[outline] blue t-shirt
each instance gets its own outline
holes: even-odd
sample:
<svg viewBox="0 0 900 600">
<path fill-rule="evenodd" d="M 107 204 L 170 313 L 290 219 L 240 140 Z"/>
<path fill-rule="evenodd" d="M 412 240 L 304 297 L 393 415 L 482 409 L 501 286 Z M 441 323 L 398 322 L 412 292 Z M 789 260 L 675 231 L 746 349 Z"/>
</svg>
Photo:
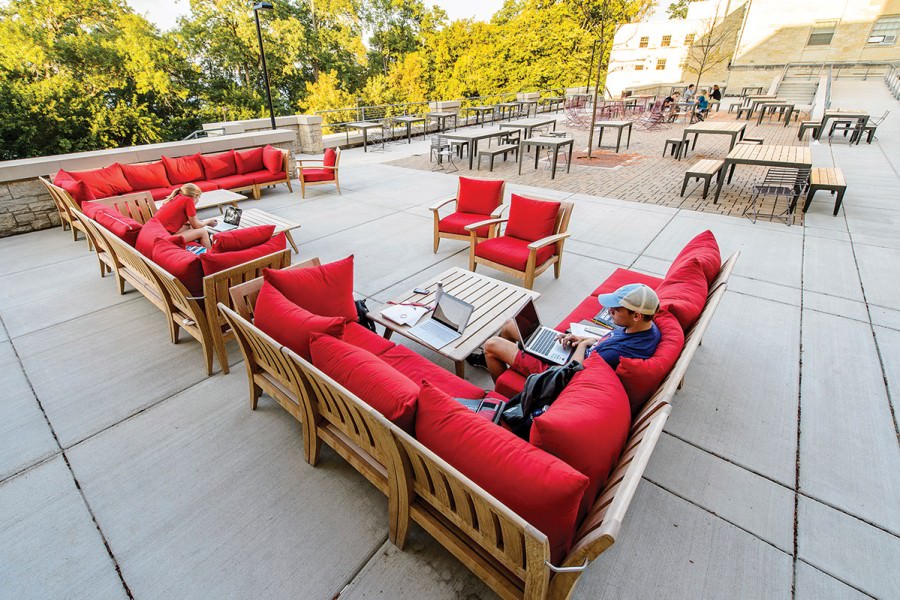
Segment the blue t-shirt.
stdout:
<svg viewBox="0 0 900 600">
<path fill-rule="evenodd" d="M 621 327 L 614 329 L 588 350 L 585 359 L 593 352 L 598 353 L 615 371 L 621 357 L 645 359 L 653 355 L 661 338 L 661 334 L 656 324 L 652 322 L 651 329 L 635 333 L 626 333 L 625 329 Z"/>
</svg>

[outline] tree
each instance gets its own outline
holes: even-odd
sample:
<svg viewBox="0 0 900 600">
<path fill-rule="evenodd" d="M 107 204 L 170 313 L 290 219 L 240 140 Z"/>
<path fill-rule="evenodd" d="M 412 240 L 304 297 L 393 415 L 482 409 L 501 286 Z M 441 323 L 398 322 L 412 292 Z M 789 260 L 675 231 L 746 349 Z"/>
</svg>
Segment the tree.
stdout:
<svg viewBox="0 0 900 600">
<path fill-rule="evenodd" d="M 685 63 L 685 70 L 697 74 L 695 85 L 699 88 L 702 75 L 717 66 L 727 62 L 731 59 L 742 15 L 743 7 L 728 14 L 720 11 L 721 5 L 717 3 L 715 15 L 706 22 L 702 32 L 688 50 Z"/>
<path fill-rule="evenodd" d="M 666 11 L 669 19 L 686 19 L 687 17 L 689 7 L 689 3 L 696 0 L 677 0 L 669 4 Z"/>
</svg>

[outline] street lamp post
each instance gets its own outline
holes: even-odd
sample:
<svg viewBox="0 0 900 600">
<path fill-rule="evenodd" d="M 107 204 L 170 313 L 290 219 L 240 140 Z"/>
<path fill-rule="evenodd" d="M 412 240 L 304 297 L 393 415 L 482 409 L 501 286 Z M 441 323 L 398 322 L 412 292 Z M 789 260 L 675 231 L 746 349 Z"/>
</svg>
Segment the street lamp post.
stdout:
<svg viewBox="0 0 900 600">
<path fill-rule="evenodd" d="M 272 10 L 274 5 L 270 2 L 257 2 L 253 7 L 255 19 L 264 78 L 266 93 L 272 128 L 274 130 L 276 126 L 268 76 L 266 60 L 264 51 L 259 18 L 259 10 Z"/>
</svg>

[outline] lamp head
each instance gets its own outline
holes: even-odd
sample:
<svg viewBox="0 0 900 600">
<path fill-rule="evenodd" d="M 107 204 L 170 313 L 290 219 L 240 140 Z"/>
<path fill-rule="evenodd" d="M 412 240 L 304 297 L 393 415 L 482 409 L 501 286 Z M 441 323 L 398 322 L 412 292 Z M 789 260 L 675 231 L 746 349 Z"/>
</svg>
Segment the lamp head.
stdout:
<svg viewBox="0 0 900 600">
<path fill-rule="evenodd" d="M 253 7 L 253 11 L 264 10 L 269 10 L 273 9 L 273 4 L 270 2 L 257 2 Z"/>
</svg>

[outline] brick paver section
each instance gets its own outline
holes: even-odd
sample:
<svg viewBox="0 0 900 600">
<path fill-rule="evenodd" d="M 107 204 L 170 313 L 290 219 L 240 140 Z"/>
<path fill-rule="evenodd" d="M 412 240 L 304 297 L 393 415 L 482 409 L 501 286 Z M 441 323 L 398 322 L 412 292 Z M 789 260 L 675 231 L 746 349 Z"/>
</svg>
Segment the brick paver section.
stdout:
<svg viewBox="0 0 900 600">
<path fill-rule="evenodd" d="M 564 163 L 559 166 L 555 181 L 550 179 L 549 164 L 539 165 L 538 171 L 533 169 L 533 159 L 526 155 L 523 161 L 522 175 L 517 175 L 517 164 L 511 159 L 507 162 L 497 159 L 492 175 L 488 170 L 486 161 L 482 170 L 469 171 L 465 160 L 456 161 L 459 171 L 448 175 L 469 175 L 500 178 L 513 183 L 692 210 L 739 216 L 749 204 L 753 185 L 764 178 L 767 168 L 742 166 L 736 168 L 732 182 L 723 188 L 718 204 L 713 204 L 714 184 L 706 200 L 701 198 L 702 182 L 690 182 L 683 198 L 679 194 L 686 169 L 700 159 L 723 159 L 728 152 L 729 136 L 704 134 L 699 137 L 696 148 L 679 161 L 669 155 L 661 156 L 666 138 L 681 137 L 685 122 L 670 124 L 667 128 L 653 131 L 640 130 L 635 122 L 629 149 L 624 148 L 624 135 L 620 154 L 614 153 L 615 131 L 608 131 L 604 137 L 604 148 L 596 150 L 596 132 L 592 154 L 597 157 L 597 166 L 586 166 L 583 160 L 574 161 L 570 173 L 566 174 Z M 765 139 L 764 144 L 799 145 L 796 121 L 785 129 L 782 122 L 770 121 L 757 126 L 755 117 L 746 126 L 745 137 Z M 428 160 L 428 153 L 391 161 L 393 165 L 432 171 L 435 165 Z M 576 155 L 583 155 L 587 142 L 587 130 L 565 126 L 565 116 L 561 115 L 557 129 L 574 133 Z M 773 208 L 770 198 L 760 209 L 760 219 L 767 219 Z M 713 120 L 735 120 L 735 115 L 722 112 L 710 115 Z M 799 210 L 794 218 L 794 224 L 802 223 L 802 214 Z M 782 198 L 775 213 L 780 213 L 787 204 Z M 810 143 L 808 136 L 803 144 Z"/>
</svg>

